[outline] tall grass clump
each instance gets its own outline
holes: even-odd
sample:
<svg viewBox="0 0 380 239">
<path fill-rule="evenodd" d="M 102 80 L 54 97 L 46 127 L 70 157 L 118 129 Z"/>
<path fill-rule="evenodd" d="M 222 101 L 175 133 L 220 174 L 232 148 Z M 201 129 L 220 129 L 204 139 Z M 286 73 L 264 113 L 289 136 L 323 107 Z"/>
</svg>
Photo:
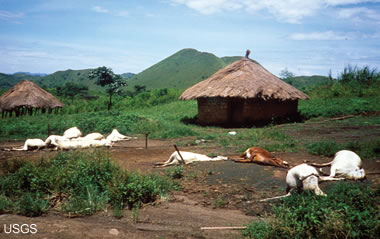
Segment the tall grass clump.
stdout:
<svg viewBox="0 0 380 239">
<path fill-rule="evenodd" d="M 334 156 L 337 151 L 344 150 L 349 150 L 353 151 L 359 155 L 363 159 L 376 158 L 380 152 L 380 140 L 372 140 L 374 141 L 366 142 L 352 141 L 340 144 L 334 141 L 321 141 L 310 143 L 305 145 L 307 152 L 308 152 L 314 155 L 320 155 L 330 157 Z"/>
<path fill-rule="evenodd" d="M 337 79 L 331 79 L 328 84 L 319 85 L 306 92 L 310 96 L 310 100 L 306 101 L 300 101 L 299 109 L 302 116 L 307 119 L 314 117 L 331 117 L 339 115 L 355 114 L 365 112 L 370 112 L 379 111 L 380 107 L 378 103 L 380 92 L 380 72 L 376 69 L 372 69 L 367 66 L 361 68 L 356 66 L 354 67 L 349 65 L 345 67 L 343 71 L 338 75 Z"/>
<path fill-rule="evenodd" d="M 377 238 L 380 234 L 380 217 L 378 213 L 379 207 L 380 191 L 372 189 L 365 185 L 361 185 L 350 183 L 340 183 L 331 189 L 327 197 L 317 196 L 307 192 L 295 195 L 282 200 L 282 202 L 273 207 L 273 219 L 266 221 L 259 221 L 250 223 L 243 233 L 244 236 L 250 238 Z"/>
<path fill-rule="evenodd" d="M 4 176 L 0 176 L 0 212 L 4 212 L 15 213 L 27 216 L 39 216 L 51 207 L 55 208 L 71 215 L 90 215 L 104 209 L 109 205 L 120 210 L 127 208 L 132 209 L 135 205 L 139 205 L 155 201 L 161 195 L 166 195 L 174 187 L 169 178 L 153 174 L 143 175 L 123 170 L 111 161 L 108 155 L 102 151 L 97 150 L 93 152 L 68 152 L 60 153 L 54 158 L 50 160 L 42 160 L 36 163 L 26 162 L 13 172 L 9 171 Z"/>
</svg>

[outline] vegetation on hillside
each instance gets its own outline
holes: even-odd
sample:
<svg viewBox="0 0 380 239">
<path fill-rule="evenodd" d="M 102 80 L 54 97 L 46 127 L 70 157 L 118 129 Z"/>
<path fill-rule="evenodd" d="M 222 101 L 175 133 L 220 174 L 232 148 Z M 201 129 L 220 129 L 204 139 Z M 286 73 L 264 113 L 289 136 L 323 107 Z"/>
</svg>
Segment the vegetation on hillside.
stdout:
<svg viewBox="0 0 380 239">
<path fill-rule="evenodd" d="M 37 79 L 41 78 L 41 76 L 35 75 L 31 75 L 26 73 L 22 73 L 8 74 L 0 73 L 0 92 L 1 94 L 1 90 L 6 90 L 12 87 L 18 83 L 23 80 L 29 80 L 33 81 Z"/>
</svg>

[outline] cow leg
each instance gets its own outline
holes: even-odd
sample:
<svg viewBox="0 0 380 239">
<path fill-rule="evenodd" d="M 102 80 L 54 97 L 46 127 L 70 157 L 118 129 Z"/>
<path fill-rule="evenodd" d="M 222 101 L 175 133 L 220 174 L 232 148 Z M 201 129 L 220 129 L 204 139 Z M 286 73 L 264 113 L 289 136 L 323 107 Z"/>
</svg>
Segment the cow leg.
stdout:
<svg viewBox="0 0 380 239">
<path fill-rule="evenodd" d="M 338 181 L 346 179 L 344 178 L 337 178 L 329 176 L 325 177 L 324 176 L 320 176 L 319 179 L 320 182 L 329 181 Z"/>
</svg>

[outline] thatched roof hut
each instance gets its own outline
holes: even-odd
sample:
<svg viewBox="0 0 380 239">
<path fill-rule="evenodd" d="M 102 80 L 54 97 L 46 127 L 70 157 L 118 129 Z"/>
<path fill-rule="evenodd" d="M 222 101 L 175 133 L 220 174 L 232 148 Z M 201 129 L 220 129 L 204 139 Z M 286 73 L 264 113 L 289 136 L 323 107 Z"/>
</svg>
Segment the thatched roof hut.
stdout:
<svg viewBox="0 0 380 239">
<path fill-rule="evenodd" d="M 53 108 L 54 109 L 62 108 L 64 105 L 61 101 L 51 94 L 34 83 L 26 80 L 20 82 L 0 96 L 0 108 L 4 117 L 4 113 L 9 112 L 11 117 L 13 110 L 17 116 L 24 114 L 28 111 L 31 115 L 33 113 L 33 109 L 40 110 L 44 113 L 48 108 L 50 112 Z"/>
<path fill-rule="evenodd" d="M 308 99 L 307 95 L 290 85 L 281 80 L 256 62 L 248 58 L 249 53 L 247 50 L 247 56 L 223 68 L 204 81 L 200 82 L 184 91 L 180 98 L 184 100 L 190 100 L 197 99 L 198 103 L 198 114 L 197 119 L 199 123 L 206 124 L 242 124 L 260 121 L 266 121 L 275 118 L 285 117 L 297 113 L 298 99 Z"/>
</svg>

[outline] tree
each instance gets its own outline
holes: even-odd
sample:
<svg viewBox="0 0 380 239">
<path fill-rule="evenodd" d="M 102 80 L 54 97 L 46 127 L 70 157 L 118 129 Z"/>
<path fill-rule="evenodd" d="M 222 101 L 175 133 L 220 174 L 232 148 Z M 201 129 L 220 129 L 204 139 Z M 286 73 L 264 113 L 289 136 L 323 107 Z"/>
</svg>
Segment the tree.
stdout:
<svg viewBox="0 0 380 239">
<path fill-rule="evenodd" d="M 158 130 L 159 128 L 159 124 L 157 121 L 147 118 L 142 118 L 141 120 L 140 118 L 135 126 L 135 129 L 137 132 L 145 135 L 145 147 L 147 150 L 148 146 L 148 138 L 150 134 Z"/>
<path fill-rule="evenodd" d="M 106 91 L 109 96 L 108 110 L 110 110 L 112 106 L 112 97 L 114 93 L 120 94 L 122 91 L 122 87 L 127 85 L 123 78 L 119 75 L 114 73 L 111 68 L 106 68 L 108 67 L 103 66 L 90 71 L 89 76 L 90 79 L 96 80 L 96 84 L 106 88 Z"/>
<path fill-rule="evenodd" d="M 286 68 L 279 73 L 281 74 L 279 74 L 282 80 L 292 85 L 293 83 L 293 79 L 295 76 L 292 72 L 288 71 L 288 69 Z"/>
<path fill-rule="evenodd" d="M 64 86 L 59 86 L 56 88 L 57 92 L 57 95 L 63 95 L 63 96 L 71 98 L 72 103 L 73 103 L 74 97 L 79 95 L 80 96 L 84 96 L 88 95 L 88 87 L 82 84 L 78 84 L 73 82 L 66 82 Z"/>
</svg>

